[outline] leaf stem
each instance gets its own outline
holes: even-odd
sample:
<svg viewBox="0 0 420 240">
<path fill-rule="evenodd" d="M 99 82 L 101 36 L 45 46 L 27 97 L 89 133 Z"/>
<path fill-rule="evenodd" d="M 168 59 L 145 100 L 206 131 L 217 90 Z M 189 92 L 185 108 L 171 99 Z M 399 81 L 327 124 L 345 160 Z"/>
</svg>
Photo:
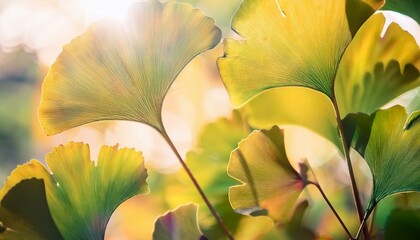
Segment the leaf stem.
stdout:
<svg viewBox="0 0 420 240">
<path fill-rule="evenodd" d="M 360 234 L 363 228 L 364 230 L 366 226 L 365 224 L 370 215 L 375 208 L 375 205 L 372 205 L 372 207 L 368 209 L 364 215 L 360 226 L 356 235 L 355 240 L 358 240 Z"/>
<path fill-rule="evenodd" d="M 182 166 L 191 180 L 209 209 L 226 235 L 230 240 L 234 240 L 234 237 L 223 222 L 223 221 L 213 206 L 210 202 L 200 186 L 192 173 L 186 164 L 183 160 L 175 146 L 171 140 L 167 133 L 164 129 L 160 132 L 176 156 Z"/>
<path fill-rule="evenodd" d="M 329 200 L 325 194 L 323 190 L 319 184 L 320 183 L 317 183 L 309 181 L 308 184 L 311 184 L 315 186 L 319 191 L 329 207 L 332 211 L 338 220 L 345 231 L 349 237 L 349 238 L 353 240 L 354 239 L 351 234 L 350 232 L 341 218 Z"/>
<path fill-rule="evenodd" d="M 360 196 L 356 182 L 354 173 L 349 153 L 349 149 L 350 147 L 348 143 L 346 138 L 343 124 L 341 118 L 340 113 L 337 102 L 335 96 L 336 95 L 333 95 L 332 100 L 333 105 L 336 115 L 336 119 L 340 136 L 343 149 L 345 158 L 347 163 L 349 173 L 351 181 L 351 186 L 356 207 L 356 209 L 358 213 L 359 219 L 362 223 L 364 219 L 364 212 Z M 368 240 L 370 239 L 369 233 L 367 228 L 364 224 L 360 226 L 362 226 L 365 237 Z"/>
</svg>

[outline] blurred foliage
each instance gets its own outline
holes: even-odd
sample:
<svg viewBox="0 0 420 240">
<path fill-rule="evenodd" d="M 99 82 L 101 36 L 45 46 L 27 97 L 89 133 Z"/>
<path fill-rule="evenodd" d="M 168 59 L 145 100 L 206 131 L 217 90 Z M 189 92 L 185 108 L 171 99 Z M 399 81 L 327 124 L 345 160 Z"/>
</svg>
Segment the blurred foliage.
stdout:
<svg viewBox="0 0 420 240">
<path fill-rule="evenodd" d="M 1 178 L 0 183 L 4 182 L 6 176 L 15 168 L 17 164 L 21 164 L 30 159 L 33 151 L 32 122 L 36 119 L 33 112 L 34 104 L 34 93 L 37 82 L 41 76 L 41 72 L 36 61 L 36 55 L 28 53 L 22 49 L 16 52 L 10 53 L 0 52 L 0 176 Z"/>
</svg>

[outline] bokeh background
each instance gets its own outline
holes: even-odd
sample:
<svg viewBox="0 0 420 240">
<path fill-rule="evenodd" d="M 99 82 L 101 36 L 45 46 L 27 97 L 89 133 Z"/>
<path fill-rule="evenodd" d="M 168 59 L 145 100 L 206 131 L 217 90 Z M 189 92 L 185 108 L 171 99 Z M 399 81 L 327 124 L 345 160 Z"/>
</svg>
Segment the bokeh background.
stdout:
<svg viewBox="0 0 420 240">
<path fill-rule="evenodd" d="M 44 156 L 55 146 L 71 141 L 82 141 L 90 144 L 92 159 L 95 159 L 101 145 L 114 145 L 118 143 L 121 147 L 132 147 L 143 152 L 149 171 L 150 194 L 132 198 L 120 206 L 113 216 L 107 230 L 107 239 L 150 239 L 155 218 L 180 204 L 192 201 L 202 204 L 186 176 L 179 176 L 180 167 L 175 157 L 163 140 L 152 128 L 139 123 L 116 121 L 95 123 L 73 129 L 51 137 L 45 136 L 38 122 L 37 116 L 42 80 L 64 45 L 76 36 L 84 32 L 89 24 L 106 17 L 121 20 L 132 0 L 0 0 L 0 185 L 4 183 L 7 177 L 16 166 L 34 158 L 44 162 Z M 216 59 L 224 54 L 221 43 L 216 48 L 197 57 L 181 73 L 170 90 L 165 101 L 163 113 L 164 122 L 169 134 L 183 156 L 197 145 L 203 131 L 203 127 L 221 117 L 231 117 L 232 110 L 227 93 L 220 79 L 216 65 Z M 347 168 L 332 145 L 313 133 L 301 128 L 290 126 L 282 126 L 288 129 L 286 138 L 289 157 L 296 162 L 306 157 L 313 167 L 321 184 L 348 225 L 354 230 L 358 227 L 354 212 L 351 193 L 349 187 Z M 312 229 L 316 229 L 318 235 L 328 238 L 340 239 L 344 236 L 339 225 L 314 189 L 308 188 L 302 198 L 310 199 L 309 220 L 305 223 Z M 223 37 L 238 38 L 230 28 L 230 21 L 241 0 L 185 0 L 215 19 L 218 26 L 222 29 Z M 385 200 L 378 208 L 375 223 L 379 229 L 383 225 L 387 216 L 396 206 L 419 207 L 419 194 L 402 194 Z M 256 237 L 262 232 L 270 231 L 272 223 L 268 218 L 261 217 L 253 219 L 242 217 L 234 227 L 244 239 Z M 366 200 L 371 189 L 370 174 L 366 164 L 360 159 L 356 164 L 358 179 Z M 410 30 L 420 43 L 420 33 L 418 25 L 398 14 L 387 13 L 388 19 L 399 22 L 403 27 Z M 200 217 L 204 230 L 216 238 L 220 235 L 207 210 L 204 205 L 200 209 Z M 397 102 L 401 104 L 408 104 L 414 95 L 420 91 L 415 90 L 399 98 Z M 206 172 L 206 161 L 195 165 L 195 174 L 200 175 L 200 169 Z M 233 180 L 220 187 L 226 191 Z"/>
</svg>

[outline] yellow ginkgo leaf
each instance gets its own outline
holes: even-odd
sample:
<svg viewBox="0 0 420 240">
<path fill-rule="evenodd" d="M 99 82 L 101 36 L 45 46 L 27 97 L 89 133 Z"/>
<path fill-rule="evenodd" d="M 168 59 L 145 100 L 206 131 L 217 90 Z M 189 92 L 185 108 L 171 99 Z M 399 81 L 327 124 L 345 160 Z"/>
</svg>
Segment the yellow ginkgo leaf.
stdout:
<svg viewBox="0 0 420 240">
<path fill-rule="evenodd" d="M 374 11 L 371 6 L 361 0 L 306 0 L 298 1 L 276 0 L 245 0 L 240 7 L 232 21 L 232 28 L 245 39 L 241 41 L 231 40 L 225 40 L 225 56 L 219 59 L 218 64 L 222 78 L 230 95 L 231 101 L 235 107 L 239 107 L 256 95 L 268 89 L 285 86 L 301 86 L 320 91 L 332 99 L 334 78 L 342 55 L 361 25 Z"/>
<path fill-rule="evenodd" d="M 162 132 L 161 113 L 161 106 L 169 87 L 186 64 L 198 54 L 213 47 L 220 41 L 221 33 L 211 18 L 206 17 L 199 11 L 184 3 L 177 3 L 171 0 L 165 3 L 153 0 L 146 2 L 137 2 L 132 5 L 125 22 L 117 23 L 109 21 L 102 21 L 94 24 L 83 34 L 64 47 L 63 51 L 53 65 L 44 81 L 41 103 L 39 109 L 39 116 L 42 127 L 47 135 L 52 135 L 77 126 L 96 121 L 105 120 L 128 120 L 146 123 Z"/>
<path fill-rule="evenodd" d="M 344 117 L 349 113 L 355 113 L 360 112 L 371 114 L 398 96 L 410 90 L 420 86 L 420 50 L 413 36 L 395 23 L 391 23 L 382 36 L 382 33 L 386 19 L 383 14 L 375 14 L 362 26 L 343 56 L 337 74 L 335 90 L 340 111 Z"/>
<path fill-rule="evenodd" d="M 148 192 L 148 186 L 146 182 L 147 174 L 141 153 L 131 149 L 117 149 L 117 146 L 111 147 L 105 146 L 101 148 L 97 163 L 91 161 L 89 148 L 87 144 L 71 142 L 53 149 L 46 157 L 47 164 L 52 174 L 39 162 L 34 160 L 15 169 L 3 187 L 0 191 L 0 220 L 22 238 L 35 237 L 42 239 L 70 239 L 103 239 L 106 226 L 114 210 L 127 199 L 136 195 Z"/>
<path fill-rule="evenodd" d="M 233 208 L 239 213 L 244 214 L 249 214 L 254 216 L 261 215 L 268 215 L 277 222 L 282 222 L 289 218 L 290 213 L 300 194 L 309 182 L 316 182 L 314 175 L 307 161 L 304 161 L 299 164 L 299 172 L 294 169 L 287 156 L 284 141 L 284 132 L 275 125 L 269 130 L 263 130 L 255 131 L 239 143 L 238 148 L 232 151 L 228 168 L 228 174 L 232 177 L 241 182 L 241 185 L 236 185 L 229 188 L 229 199 Z"/>
</svg>

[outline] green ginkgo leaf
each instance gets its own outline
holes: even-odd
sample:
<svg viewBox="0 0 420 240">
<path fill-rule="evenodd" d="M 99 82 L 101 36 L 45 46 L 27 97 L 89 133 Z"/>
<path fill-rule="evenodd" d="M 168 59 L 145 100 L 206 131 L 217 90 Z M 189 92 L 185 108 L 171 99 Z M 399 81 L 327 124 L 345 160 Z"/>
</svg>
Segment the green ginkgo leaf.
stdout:
<svg viewBox="0 0 420 240">
<path fill-rule="evenodd" d="M 162 132 L 161 107 L 166 93 L 172 83 L 187 63 L 198 54 L 215 46 L 220 41 L 221 32 L 214 24 L 213 20 L 205 16 L 199 11 L 186 4 L 173 1 L 162 3 L 156 0 L 134 3 L 131 7 L 125 22 L 119 23 L 108 21 L 103 21 L 93 24 L 86 33 L 76 38 L 66 46 L 51 68 L 43 84 L 42 98 L 39 110 L 39 116 L 41 124 L 46 134 L 51 135 L 87 123 L 103 120 L 127 120 L 141 122 L 148 124 Z"/>
<path fill-rule="evenodd" d="M 191 204 L 187 204 L 179 207 L 173 211 L 169 212 L 163 216 L 158 218 L 155 224 L 155 229 L 153 233 L 153 240 L 170 240 L 193 239 L 199 240 L 202 239 L 206 239 L 200 231 L 197 219 L 198 209 L 197 205 Z"/>
<path fill-rule="evenodd" d="M 420 25 L 420 1 L 416 0 L 386 0 L 384 6 L 380 9 L 383 10 L 389 10 L 401 13 L 410 17 L 417 21 Z"/>
<path fill-rule="evenodd" d="M 45 192 L 49 210 L 60 233 L 66 239 L 103 239 L 105 234 L 105 228 L 114 210 L 127 199 L 136 195 L 148 192 L 148 186 L 146 182 L 147 173 L 145 169 L 142 154 L 132 149 L 122 149 L 118 150 L 117 146 L 101 148 L 97 162 L 91 161 L 89 148 L 87 144 L 70 142 L 66 146 L 61 145 L 53 149 L 45 158 L 51 173 L 40 163 L 34 160 L 15 169 L 0 192 L 1 205 L 17 187 L 22 187 L 22 183 L 28 180 L 33 184 L 23 186 L 22 192 L 31 192 L 35 189 L 27 189 L 34 184 L 34 178 L 44 183 L 45 189 L 39 188 L 37 189 Z M 41 217 L 46 217 L 45 210 L 42 215 L 36 214 L 29 216 L 25 215 L 21 220 L 25 222 L 41 221 Z M 15 209 L 25 209 L 29 206 L 20 206 Z M 34 206 L 40 205 L 36 202 L 39 197 L 34 200 Z M 32 202 L 28 200 L 19 203 L 23 204 Z M 17 216 L 16 212 L 10 211 L 13 215 Z M 42 192 L 36 194 L 42 197 Z M 5 209 L 9 210 L 6 204 Z"/>
<path fill-rule="evenodd" d="M 389 195 L 402 192 L 413 191 L 420 191 L 420 131 L 419 116 L 412 118 L 407 122 L 407 115 L 404 108 L 400 106 L 396 106 L 386 110 L 379 110 L 370 116 L 363 114 L 350 114 L 343 120 L 346 128 L 346 135 L 355 149 L 367 162 L 371 171 L 373 179 L 373 188 L 367 210 L 371 211 L 378 202 Z"/>
<path fill-rule="evenodd" d="M 298 86 L 307 87 L 322 92 L 332 99 L 334 78 L 342 55 L 361 25 L 374 11 L 372 7 L 366 3 L 358 0 L 311 0 L 297 1 L 275 0 L 244 0 L 234 17 L 232 23 L 232 28 L 245 40 L 225 40 L 225 56 L 218 61 L 220 73 L 228 91 L 234 107 L 239 107 L 251 98 L 267 89 L 285 86 Z"/>
<path fill-rule="evenodd" d="M 232 152 L 228 169 L 228 174 L 242 183 L 242 185 L 232 186 L 229 191 L 229 197 L 232 207 L 238 212 L 243 214 L 260 215 L 267 215 L 271 217 L 276 221 L 285 220 L 296 202 L 301 192 L 308 182 L 308 177 L 312 179 L 312 172 L 308 172 L 310 169 L 307 163 L 301 163 L 300 173 L 295 170 L 290 163 L 286 154 L 283 131 L 276 126 L 271 129 L 267 130 L 254 131 L 245 139 L 239 143 L 239 147 Z"/>
<path fill-rule="evenodd" d="M 370 114 L 405 92 L 420 86 L 420 49 L 412 35 L 405 31 L 396 23 L 391 23 L 382 37 L 381 34 L 386 20 L 383 14 L 375 14 L 362 26 L 344 54 L 337 73 L 335 90 L 340 111 L 344 117 L 349 113 L 361 112 Z"/>
</svg>

